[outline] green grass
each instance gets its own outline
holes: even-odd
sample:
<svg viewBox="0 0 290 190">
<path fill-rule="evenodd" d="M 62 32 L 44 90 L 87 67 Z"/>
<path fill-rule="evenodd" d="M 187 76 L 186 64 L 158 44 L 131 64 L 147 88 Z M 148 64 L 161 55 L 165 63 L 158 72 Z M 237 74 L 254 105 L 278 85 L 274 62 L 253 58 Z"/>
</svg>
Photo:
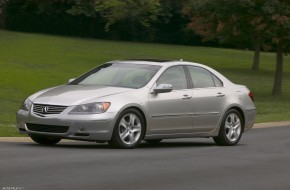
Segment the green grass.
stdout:
<svg viewBox="0 0 290 190">
<path fill-rule="evenodd" d="M 262 53 L 261 58 L 261 70 L 257 72 L 250 71 L 253 53 L 249 51 L 201 47 L 195 47 L 157 44 L 122 42 L 62 37 L 34 34 L 30 34 L 2 31 L 0 31 L 0 132 L 0 136 L 15 136 L 19 135 L 15 128 L 15 113 L 24 99 L 29 95 L 41 89 L 66 83 L 69 78 L 73 78 L 98 65 L 107 61 L 120 59 L 133 58 L 183 59 L 190 61 L 203 63 L 218 70 L 235 83 L 247 85 L 253 91 L 258 112 L 256 122 L 264 122 L 290 120 L 290 57 L 286 55 L 285 59 L 283 85 L 283 96 L 278 98 L 270 96 L 274 78 L 275 60 L 275 54 L 271 53 Z"/>
</svg>

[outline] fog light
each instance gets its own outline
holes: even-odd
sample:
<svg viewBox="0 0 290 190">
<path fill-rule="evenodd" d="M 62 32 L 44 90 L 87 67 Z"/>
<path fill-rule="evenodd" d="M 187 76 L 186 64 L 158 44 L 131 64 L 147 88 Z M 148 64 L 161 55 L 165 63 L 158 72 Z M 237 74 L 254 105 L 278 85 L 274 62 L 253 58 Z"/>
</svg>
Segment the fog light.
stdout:
<svg viewBox="0 0 290 190">
<path fill-rule="evenodd" d="M 25 123 L 23 122 L 17 122 L 17 128 L 25 128 Z"/>
</svg>

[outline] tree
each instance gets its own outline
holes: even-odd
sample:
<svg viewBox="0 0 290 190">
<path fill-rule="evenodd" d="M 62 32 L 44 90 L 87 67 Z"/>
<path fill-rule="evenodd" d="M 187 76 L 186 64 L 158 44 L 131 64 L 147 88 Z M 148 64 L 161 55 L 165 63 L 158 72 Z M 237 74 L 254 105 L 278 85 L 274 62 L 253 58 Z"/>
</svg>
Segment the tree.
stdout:
<svg viewBox="0 0 290 190">
<path fill-rule="evenodd" d="M 182 44 L 190 44 L 194 41 L 196 45 L 196 42 L 191 32 L 185 29 L 188 22 L 188 18 L 184 17 L 182 11 L 183 7 L 188 4 L 189 0 L 160 0 L 161 7 L 162 11 L 162 13 L 158 18 L 156 22 L 154 22 L 153 26 L 156 30 L 156 35 L 155 33 L 156 41 L 159 43 Z"/>
<path fill-rule="evenodd" d="M 4 7 L 8 1 L 9 0 L 0 0 L 0 13 L 2 13 Z"/>
<path fill-rule="evenodd" d="M 100 17 L 106 22 L 105 29 L 108 33 L 115 25 L 123 29 L 128 32 L 132 35 L 139 33 L 143 30 L 148 30 L 152 23 L 156 21 L 161 12 L 160 4 L 159 0 L 105 0 L 89 0 L 91 1 L 83 0 L 76 0 L 74 6 L 67 12 L 74 15 L 82 14 L 91 17 Z"/>
<path fill-rule="evenodd" d="M 282 94 L 282 88 L 283 66 L 283 54 L 289 52 L 290 48 L 290 2 L 286 0 L 270 0 L 265 3 L 263 8 L 265 13 L 265 17 L 266 17 L 270 27 L 267 30 L 269 39 L 269 43 L 271 47 L 276 53 L 276 69 L 274 83 L 272 93 L 271 95 L 278 96 Z"/>
<path fill-rule="evenodd" d="M 6 9 L 7 4 L 8 0 L 0 0 L 0 29 L 3 28 L 5 28 L 5 23 Z"/>
<path fill-rule="evenodd" d="M 283 53 L 285 53 L 289 50 L 290 32 L 290 2 L 287 0 L 239 0 L 235 1 L 229 0 L 191 0 L 191 6 L 184 8 L 184 14 L 190 17 L 191 21 L 188 25 L 188 27 L 203 37 L 203 40 L 211 40 L 215 39 L 223 43 L 228 43 L 232 42 L 243 46 L 244 42 L 253 44 L 255 51 L 254 59 L 252 68 L 255 70 L 259 69 L 259 57 L 261 45 L 268 47 L 277 53 L 275 77 L 272 94 L 278 97 L 282 91 L 283 59 Z"/>
<path fill-rule="evenodd" d="M 262 0 L 239 0 L 235 1 L 229 0 L 192 0 L 190 6 L 186 6 L 184 9 L 184 14 L 190 17 L 191 21 L 188 26 L 188 27 L 196 33 L 202 36 L 204 41 L 217 40 L 221 43 L 229 44 L 233 45 L 234 44 L 239 47 L 254 49 L 254 53 L 252 69 L 255 70 L 259 70 L 260 56 L 260 50 L 263 43 L 263 39 L 265 35 L 265 29 L 267 26 L 262 15 L 262 10 L 258 8 L 261 7 L 264 1 Z"/>
</svg>

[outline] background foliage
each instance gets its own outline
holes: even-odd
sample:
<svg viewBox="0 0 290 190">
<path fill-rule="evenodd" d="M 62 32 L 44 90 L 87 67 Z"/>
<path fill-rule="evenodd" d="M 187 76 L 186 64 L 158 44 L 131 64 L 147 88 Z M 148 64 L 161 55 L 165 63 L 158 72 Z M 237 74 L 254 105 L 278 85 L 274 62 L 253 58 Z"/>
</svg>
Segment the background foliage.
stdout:
<svg viewBox="0 0 290 190">
<path fill-rule="evenodd" d="M 135 0 L 128 0 L 124 1 L 118 0 L 10 0 L 7 5 L 6 12 L 6 20 L 5 28 L 11 30 L 27 32 L 33 32 L 55 34 L 103 39 L 132 41 L 157 42 L 176 44 L 202 45 L 200 38 L 185 28 L 189 18 L 184 17 L 182 11 L 183 7 L 187 0 L 151 0 L 147 1 Z M 217 42 L 209 42 L 204 45 L 219 46 Z"/>
</svg>

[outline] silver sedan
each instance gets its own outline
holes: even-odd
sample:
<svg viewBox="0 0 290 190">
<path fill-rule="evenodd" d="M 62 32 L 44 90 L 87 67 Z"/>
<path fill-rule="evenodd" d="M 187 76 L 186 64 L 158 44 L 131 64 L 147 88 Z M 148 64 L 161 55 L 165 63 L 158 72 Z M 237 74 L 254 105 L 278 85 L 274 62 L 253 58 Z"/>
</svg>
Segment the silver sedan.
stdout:
<svg viewBox="0 0 290 190">
<path fill-rule="evenodd" d="M 244 132 L 253 127 L 256 111 L 253 101 L 253 95 L 246 86 L 234 84 L 217 71 L 204 65 L 190 62 L 180 61 L 148 60 L 124 60 L 109 62 L 97 67 L 75 79 L 71 79 L 67 84 L 40 91 L 28 97 L 23 103 L 17 113 L 17 127 L 20 133 L 28 134 L 37 144 L 52 145 L 57 143 L 62 139 L 70 139 L 100 142 L 107 142 L 117 148 L 134 148 L 143 140 L 149 143 L 159 143 L 162 139 L 177 138 L 206 137 L 212 137 L 217 145 L 236 145 Z"/>
</svg>

